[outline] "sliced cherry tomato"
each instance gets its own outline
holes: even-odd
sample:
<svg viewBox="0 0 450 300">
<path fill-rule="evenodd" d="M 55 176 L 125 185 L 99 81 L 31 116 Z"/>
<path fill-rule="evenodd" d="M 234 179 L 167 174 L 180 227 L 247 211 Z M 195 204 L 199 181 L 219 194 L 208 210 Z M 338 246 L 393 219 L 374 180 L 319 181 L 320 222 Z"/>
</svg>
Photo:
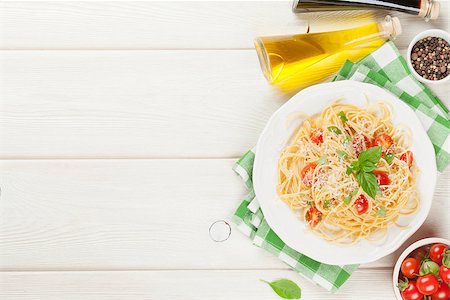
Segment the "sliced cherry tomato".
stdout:
<svg viewBox="0 0 450 300">
<path fill-rule="evenodd" d="M 318 224 L 322 219 L 322 213 L 315 207 L 310 207 L 307 211 L 305 217 L 305 218 L 307 222 L 310 226 L 314 226 Z"/>
<path fill-rule="evenodd" d="M 436 293 L 439 288 L 439 282 L 435 275 L 431 274 L 428 274 L 421 276 L 416 280 L 418 291 L 424 295 L 431 295 L 435 293 Z"/>
<path fill-rule="evenodd" d="M 419 273 L 420 267 L 420 261 L 414 258 L 408 258 L 404 260 L 401 265 L 401 270 L 402 274 L 408 278 L 412 278 L 416 277 Z"/>
<path fill-rule="evenodd" d="M 381 146 L 383 154 L 387 154 L 392 153 L 393 139 L 387 134 L 382 134 L 378 136 L 374 139 L 373 146 Z"/>
<path fill-rule="evenodd" d="M 353 140 L 352 145 L 355 151 L 357 156 L 359 156 L 360 153 L 366 150 L 371 147 L 372 147 L 372 144 L 369 138 L 364 135 L 358 135 L 353 138 Z"/>
<path fill-rule="evenodd" d="M 408 167 L 410 168 L 412 166 L 414 158 L 413 159 L 413 154 L 412 152 L 408 150 L 409 151 L 407 151 L 400 156 L 400 160 L 401 160 L 407 163 Z"/>
<path fill-rule="evenodd" d="M 446 300 L 450 299 L 450 287 L 445 283 L 441 283 L 440 287 L 439 288 L 435 293 L 431 295 L 431 299 L 434 300 Z"/>
<path fill-rule="evenodd" d="M 355 200 L 355 201 L 354 205 L 356 210 L 359 215 L 366 213 L 369 207 L 369 203 L 366 197 L 362 194 Z"/>
<path fill-rule="evenodd" d="M 402 282 L 399 284 L 400 292 L 401 290 L 401 295 L 403 300 L 422 300 L 424 296 L 420 293 L 418 289 L 415 281 L 405 281 L 407 282 Z"/>
<path fill-rule="evenodd" d="M 387 173 L 386 173 L 382 171 L 373 171 L 374 175 L 375 175 L 379 186 L 388 185 L 390 184 L 390 180 Z"/>
<path fill-rule="evenodd" d="M 444 252 L 445 251 L 450 248 L 446 245 L 441 243 L 433 244 L 430 250 L 430 258 L 435 262 L 440 265 L 442 264 L 442 260 Z"/>
<path fill-rule="evenodd" d="M 306 187 L 311 187 L 313 182 L 313 175 L 314 171 L 318 164 L 314 162 L 310 163 L 308 163 L 302 170 L 300 175 L 303 183 Z"/>
<path fill-rule="evenodd" d="M 313 143 L 320 145 L 319 144 L 323 143 L 323 129 L 319 128 L 315 128 L 317 129 L 312 130 L 310 134 L 310 137 Z"/>
<path fill-rule="evenodd" d="M 441 265 L 439 269 L 439 275 L 443 282 L 448 283 L 446 284 L 450 283 L 450 268 L 444 265 Z"/>
</svg>

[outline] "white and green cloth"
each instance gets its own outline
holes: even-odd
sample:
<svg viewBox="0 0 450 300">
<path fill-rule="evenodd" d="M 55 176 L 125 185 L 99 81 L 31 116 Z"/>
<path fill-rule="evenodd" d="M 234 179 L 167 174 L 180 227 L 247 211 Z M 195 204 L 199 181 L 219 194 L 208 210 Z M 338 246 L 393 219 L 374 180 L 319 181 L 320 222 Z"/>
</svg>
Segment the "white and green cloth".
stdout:
<svg viewBox="0 0 450 300">
<path fill-rule="evenodd" d="M 347 61 L 333 80 L 354 80 L 378 85 L 394 94 L 414 109 L 433 143 L 436 154 L 437 169 L 442 172 L 450 162 L 450 130 L 449 111 L 442 103 L 429 89 L 412 77 L 404 59 L 392 42 L 388 42 L 358 62 L 354 63 Z M 358 265 L 341 266 L 324 264 L 302 254 L 287 246 L 268 225 L 261 210 L 253 190 L 252 175 L 255 152 L 250 150 L 239 159 L 234 166 L 235 172 L 240 175 L 249 190 L 247 197 L 240 204 L 233 217 L 233 222 L 237 225 L 238 229 L 251 238 L 254 244 L 266 250 L 275 255 L 290 266 L 294 270 L 315 283 L 332 292 L 337 291 L 357 268 Z"/>
<path fill-rule="evenodd" d="M 392 42 L 388 42 L 364 58 L 356 64 L 349 61 L 346 62 L 337 75 L 333 80 L 354 80 L 369 83 L 380 86 L 395 95 L 413 109 L 424 127 L 434 147 L 436 158 L 437 169 L 441 172 L 450 164 L 450 116 L 449 111 L 441 101 L 432 93 L 430 89 L 415 79 L 411 73 L 404 58 L 400 54 L 398 50 Z"/>
</svg>

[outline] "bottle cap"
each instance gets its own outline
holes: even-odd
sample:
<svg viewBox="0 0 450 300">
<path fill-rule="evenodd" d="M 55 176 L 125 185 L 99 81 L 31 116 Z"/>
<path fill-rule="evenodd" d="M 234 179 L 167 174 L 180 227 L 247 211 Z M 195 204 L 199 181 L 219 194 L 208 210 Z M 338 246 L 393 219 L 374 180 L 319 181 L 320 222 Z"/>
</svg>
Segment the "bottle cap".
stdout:
<svg viewBox="0 0 450 300">
<path fill-rule="evenodd" d="M 438 18 L 440 10 L 440 3 L 436 0 L 429 0 L 425 1 L 421 1 L 421 4 L 418 16 L 424 17 L 427 20 L 431 19 L 433 20 Z"/>
<path fill-rule="evenodd" d="M 434 20 L 438 18 L 440 11 L 440 3 L 438 1 L 434 1 L 434 3 L 431 8 L 429 16 L 430 19 Z"/>
<path fill-rule="evenodd" d="M 400 35 L 402 32 L 402 27 L 400 21 L 398 17 L 393 17 L 392 20 L 392 25 L 394 33 L 395 36 Z"/>
<path fill-rule="evenodd" d="M 385 35 L 391 38 L 394 38 L 402 33 L 402 29 L 400 21 L 397 17 L 392 17 L 388 14 L 385 19 L 381 24 Z"/>
</svg>

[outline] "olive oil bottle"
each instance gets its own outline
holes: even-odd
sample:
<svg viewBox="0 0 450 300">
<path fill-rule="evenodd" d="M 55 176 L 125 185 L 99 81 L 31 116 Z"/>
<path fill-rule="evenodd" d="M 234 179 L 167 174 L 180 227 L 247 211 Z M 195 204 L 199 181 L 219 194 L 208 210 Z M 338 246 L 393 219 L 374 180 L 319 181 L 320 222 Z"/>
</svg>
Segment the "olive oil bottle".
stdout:
<svg viewBox="0 0 450 300">
<path fill-rule="evenodd" d="M 287 36 L 258 37 L 255 41 L 255 46 L 263 73 L 268 81 L 286 91 L 295 91 L 319 82 L 335 74 L 346 60 L 356 61 L 370 53 L 380 46 L 387 40 L 396 36 L 401 33 L 401 26 L 398 18 L 387 17 L 383 22 L 377 22 L 354 28 L 338 31 L 300 34 Z"/>
</svg>

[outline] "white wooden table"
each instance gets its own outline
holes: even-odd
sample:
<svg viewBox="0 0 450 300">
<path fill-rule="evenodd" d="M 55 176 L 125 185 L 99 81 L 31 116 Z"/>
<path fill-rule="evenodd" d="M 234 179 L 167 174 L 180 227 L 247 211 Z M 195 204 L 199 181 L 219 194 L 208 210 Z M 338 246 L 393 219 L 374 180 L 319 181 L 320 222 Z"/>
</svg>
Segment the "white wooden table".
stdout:
<svg viewBox="0 0 450 300">
<path fill-rule="evenodd" d="M 230 239 L 223 243 L 214 243 L 208 235 L 209 224 L 219 219 L 229 219 L 247 190 L 231 169 L 235 160 L 254 144 L 267 119 L 290 96 L 280 94 L 263 79 L 252 43 L 254 36 L 305 32 L 309 19 L 312 31 L 347 27 L 351 13 L 332 18 L 317 15 L 297 16 L 290 12 L 291 2 L 83 2 L 0 2 L 0 188 L 0 299 L 278 299 L 259 278 L 269 280 L 285 277 L 295 280 L 303 288 L 303 299 L 393 299 L 391 280 L 392 267 L 399 252 L 360 268 L 337 294 L 333 295 L 311 284 L 268 253 L 251 245 L 250 241 L 234 228 Z M 428 236 L 450 237 L 449 207 L 450 169 L 439 177 L 431 213 L 425 224 L 407 243 Z M 405 33 L 395 42 L 403 51 L 414 34 L 431 27 L 448 29 L 449 5 L 443 2 L 443 15 L 438 22 L 426 23 L 416 17 L 399 14 Z M 448 85 L 431 87 L 449 106 L 449 89 Z M 374 16 L 367 13 L 352 24 L 366 22 Z"/>
</svg>

